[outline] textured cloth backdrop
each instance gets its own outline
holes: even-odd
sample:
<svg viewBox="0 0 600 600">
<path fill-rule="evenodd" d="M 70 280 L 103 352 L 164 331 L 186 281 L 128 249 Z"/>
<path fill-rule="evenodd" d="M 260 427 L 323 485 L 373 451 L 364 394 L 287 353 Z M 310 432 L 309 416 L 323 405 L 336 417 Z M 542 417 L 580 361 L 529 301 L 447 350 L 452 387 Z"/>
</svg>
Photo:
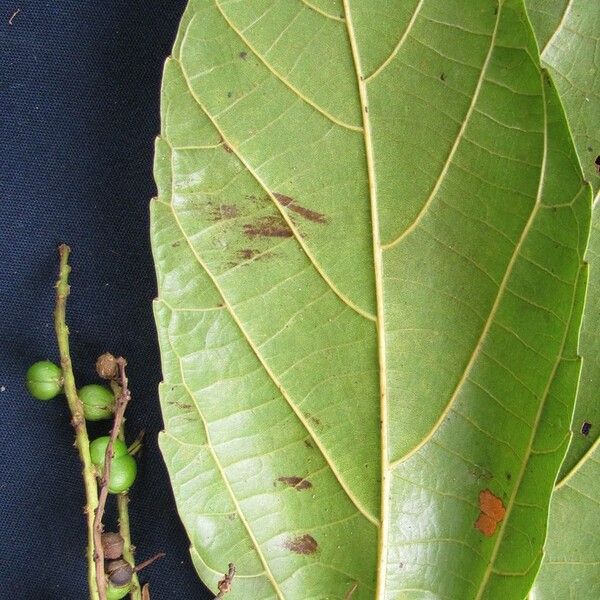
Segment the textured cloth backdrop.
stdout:
<svg viewBox="0 0 600 600">
<path fill-rule="evenodd" d="M 210 598 L 195 576 L 156 440 L 162 425 L 156 389 L 160 378 L 159 359 L 151 308 L 155 285 L 148 230 L 148 201 L 155 192 L 152 174 L 153 140 L 159 129 L 159 90 L 163 59 L 168 55 L 185 2 L 181 0 L 0 0 L 0 315 L 0 597 L 4 599 L 79 600 L 86 596 L 84 551 L 85 543 L 82 485 L 66 405 L 61 398 L 45 405 L 27 396 L 23 383 L 25 370 L 34 360 L 57 357 L 52 320 L 57 243 L 64 241 L 73 247 L 72 297 L 69 308 L 74 362 L 79 383 L 95 381 L 93 364 L 98 354 L 106 350 L 126 355 L 134 398 L 127 423 L 130 437 L 144 428 L 147 436 L 131 504 L 132 529 L 140 560 L 164 549 L 168 556 L 143 573 L 143 581 L 150 581 L 153 600 Z"/>
</svg>

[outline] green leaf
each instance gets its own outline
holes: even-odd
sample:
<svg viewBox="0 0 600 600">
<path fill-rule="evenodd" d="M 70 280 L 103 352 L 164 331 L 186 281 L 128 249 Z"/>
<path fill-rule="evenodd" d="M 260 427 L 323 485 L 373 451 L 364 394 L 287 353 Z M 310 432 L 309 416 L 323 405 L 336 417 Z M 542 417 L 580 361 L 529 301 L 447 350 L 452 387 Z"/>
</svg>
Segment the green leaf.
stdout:
<svg viewBox="0 0 600 600">
<path fill-rule="evenodd" d="M 598 2 L 589 0 L 526 0 L 527 7 L 539 44 L 542 64 L 547 67 L 553 78 L 564 107 L 584 173 L 597 194 L 600 187 L 600 179 L 595 161 L 600 154 L 600 63 L 598 58 L 600 50 L 600 11 Z"/>
<path fill-rule="evenodd" d="M 597 400 L 597 391 L 600 386 L 600 338 L 597 331 L 600 318 L 600 276 L 598 269 L 600 246 L 600 211 L 595 207 L 590 242 L 586 257 L 591 266 L 590 279 L 580 340 L 580 352 L 584 360 L 572 427 L 573 435 L 552 499 L 548 535 L 542 568 L 530 596 L 531 600 L 550 600 L 556 598 L 595 598 L 600 596 L 600 580 L 597 573 L 600 560 L 597 525 L 600 515 L 597 502 L 599 495 L 598 480 L 600 405 Z M 572 129 L 581 163 L 596 193 L 600 182 L 594 163 L 600 149 L 598 130 L 600 122 L 600 78 L 595 63 L 598 45 L 597 33 L 600 25 L 600 8 L 597 3 L 575 0 L 552 3 L 527 0 L 527 6 L 534 25 L 539 47 L 543 49 L 542 59 L 554 77 Z"/>
<path fill-rule="evenodd" d="M 166 430 L 159 438 L 197 570 L 213 589 L 229 561 L 239 568 L 230 599 L 264 599 L 524 598 L 540 565 L 551 489 L 569 441 L 569 427 L 580 366 L 576 348 L 587 274 L 583 258 L 589 230 L 590 199 L 556 92 L 539 67 L 535 42 L 522 1 L 390 0 L 384 4 L 359 0 L 193 0 L 189 5 L 164 76 L 161 135 L 156 146 L 157 199 L 152 203 L 152 236 L 160 290 L 155 307 L 165 379 L 160 391 Z"/>
<path fill-rule="evenodd" d="M 600 149 L 597 141 L 600 123 L 600 70 L 585 68 L 587 61 L 594 60 L 597 40 L 588 34 L 598 32 L 600 25 L 600 4 L 583 1 L 571 0 L 550 3 L 539 0 L 527 0 L 526 4 L 534 25 L 539 47 L 545 49 L 543 56 L 547 63 L 551 56 L 556 66 L 547 65 L 557 83 L 557 88 L 571 126 L 576 133 L 575 138 L 579 142 L 576 146 L 582 164 L 596 193 L 600 180 L 593 162 Z M 575 435 L 572 440 L 559 477 L 563 477 L 574 467 L 593 444 L 597 431 L 592 430 L 586 435 L 580 434 L 584 422 L 600 423 L 600 404 L 596 401 L 595 390 L 600 389 L 600 369 L 595 358 L 600 351 L 600 337 L 596 334 L 600 315 L 600 300 L 597 294 L 600 284 L 593 268 L 591 275 L 580 344 L 584 361 L 573 423 Z M 594 258 L 599 253 L 598 225 L 592 226 L 591 241 L 587 259 L 593 266 Z M 576 90 L 588 90 L 587 100 Z M 585 136 L 593 136 L 597 138 L 583 144 Z M 559 73 L 569 71 L 569 81 Z M 598 224 L 600 217 L 597 213 L 594 218 Z"/>
<path fill-rule="evenodd" d="M 597 333 L 600 320 L 600 270 L 595 267 L 600 261 L 600 211 L 595 207 L 590 242 L 586 257 L 592 266 L 580 340 L 580 345 L 583 364 L 573 425 L 573 438 L 552 498 L 548 534 L 543 565 L 530 596 L 531 600 L 551 600 L 557 598 L 600 598 L 600 581 L 598 568 L 600 564 L 600 537 L 597 526 L 600 513 L 598 506 L 600 495 L 600 410 L 597 393 L 600 388 L 600 338 Z"/>
</svg>

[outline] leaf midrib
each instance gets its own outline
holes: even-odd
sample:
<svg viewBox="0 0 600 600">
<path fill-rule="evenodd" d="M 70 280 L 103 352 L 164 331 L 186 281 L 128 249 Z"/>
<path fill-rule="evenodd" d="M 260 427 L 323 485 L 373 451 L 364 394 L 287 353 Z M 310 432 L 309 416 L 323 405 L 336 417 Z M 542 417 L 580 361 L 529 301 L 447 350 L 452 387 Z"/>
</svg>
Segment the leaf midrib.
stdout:
<svg viewBox="0 0 600 600">
<path fill-rule="evenodd" d="M 360 100 L 363 123 L 363 130 L 370 202 L 376 301 L 376 325 L 379 371 L 380 417 L 381 429 L 380 437 L 381 453 L 381 479 L 377 574 L 375 596 L 376 600 L 383 600 L 385 596 L 385 584 L 387 568 L 387 550 L 389 530 L 389 506 L 390 484 L 389 457 L 389 429 L 387 403 L 386 356 L 383 285 L 383 259 L 380 232 L 378 203 L 373 142 L 371 130 L 371 122 L 368 112 L 368 95 L 353 23 L 349 0 L 343 0 L 346 27 L 351 48 Z"/>
</svg>

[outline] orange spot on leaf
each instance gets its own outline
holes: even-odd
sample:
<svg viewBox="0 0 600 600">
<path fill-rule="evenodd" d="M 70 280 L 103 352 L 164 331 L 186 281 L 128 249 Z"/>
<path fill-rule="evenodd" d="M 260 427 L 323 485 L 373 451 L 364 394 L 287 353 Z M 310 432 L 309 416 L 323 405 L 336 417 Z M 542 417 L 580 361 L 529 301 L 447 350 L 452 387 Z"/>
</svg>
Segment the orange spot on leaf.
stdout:
<svg viewBox="0 0 600 600">
<path fill-rule="evenodd" d="M 476 528 L 487 537 L 491 537 L 495 532 L 497 526 L 497 522 L 492 518 L 484 513 L 480 513 L 475 525 Z"/>
<path fill-rule="evenodd" d="M 505 518 L 506 510 L 501 499 L 492 493 L 488 488 L 479 492 L 479 503 L 480 513 L 475 523 L 475 527 L 486 536 L 490 537 L 496 532 L 497 525 Z"/>
</svg>

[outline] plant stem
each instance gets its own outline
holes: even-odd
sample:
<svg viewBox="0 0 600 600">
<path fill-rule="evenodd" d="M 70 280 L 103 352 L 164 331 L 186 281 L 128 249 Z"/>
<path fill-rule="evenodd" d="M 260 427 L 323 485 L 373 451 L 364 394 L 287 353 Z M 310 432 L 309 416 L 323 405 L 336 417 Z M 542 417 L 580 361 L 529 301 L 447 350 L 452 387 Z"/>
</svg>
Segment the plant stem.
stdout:
<svg viewBox="0 0 600 600">
<path fill-rule="evenodd" d="M 123 554 L 123 558 L 132 565 L 135 566 L 134 549 L 132 545 L 128 508 L 129 500 L 129 494 L 126 492 L 117 495 L 117 503 L 119 527 L 119 532 L 124 542 Z M 134 572 L 132 579 L 132 588 L 130 592 L 130 600 L 142 600 L 142 594 L 137 573 Z M 123 420 L 119 433 L 119 438 L 125 442 L 125 429 Z"/>
<path fill-rule="evenodd" d="M 146 568 L 152 564 L 156 561 L 166 556 L 165 552 L 160 552 L 158 553 L 135 566 L 134 570 L 136 573 Z"/>
<path fill-rule="evenodd" d="M 76 445 L 82 465 L 82 474 L 86 499 L 85 511 L 87 520 L 88 540 L 87 551 L 88 581 L 90 600 L 99 600 L 98 591 L 96 585 L 96 567 L 94 559 L 94 514 L 98 504 L 98 496 L 94 468 L 92 464 L 89 449 L 89 440 L 86 427 L 82 404 L 78 396 L 71 362 L 69 344 L 69 331 L 66 322 L 66 305 L 70 290 L 68 280 L 71 269 L 68 263 L 70 248 L 63 243 L 58 249 L 60 259 L 59 278 L 56 285 L 56 304 L 54 316 L 56 333 L 63 376 L 63 388 L 71 414 L 71 423 L 75 431 Z"/>
<path fill-rule="evenodd" d="M 236 568 L 234 564 L 230 563 L 228 567 L 228 572 L 224 574 L 223 578 L 218 582 L 218 587 L 219 593 L 215 596 L 214 600 L 222 600 L 231 590 L 232 583 L 236 573 Z"/>
<path fill-rule="evenodd" d="M 100 491 L 94 517 L 94 544 L 95 548 L 94 557 L 96 565 L 96 579 L 100 600 L 106 600 L 106 593 L 107 583 L 104 571 L 104 552 L 101 539 L 103 528 L 103 516 L 109 492 L 109 484 L 114 452 L 114 443 L 117 437 L 121 432 L 124 415 L 131 396 L 128 387 L 128 380 L 126 374 L 126 360 L 120 357 L 115 360 L 118 364 L 120 391 L 116 399 L 114 419 L 104 457 L 103 471 L 100 480 Z"/>
<path fill-rule="evenodd" d="M 145 432 L 143 429 L 138 436 L 134 441 L 128 448 L 128 455 L 134 456 L 140 452 L 142 448 L 143 443 L 143 439 Z M 125 441 L 123 437 L 123 441 Z"/>
<path fill-rule="evenodd" d="M 119 532 L 124 542 L 123 558 L 133 566 L 135 567 L 134 547 L 131 541 L 131 534 L 128 507 L 130 499 L 127 491 L 117 495 L 117 505 L 119 528 Z M 141 587 L 135 570 L 132 577 L 132 587 L 130 593 L 130 600 L 143 600 Z M 142 431 L 128 449 L 128 453 L 133 456 L 141 449 L 142 441 L 144 432 Z M 116 400 L 120 397 L 122 388 L 118 381 L 111 380 L 110 385 Z M 123 416 L 118 434 L 119 439 L 125 442 L 125 423 L 126 419 Z"/>
</svg>

